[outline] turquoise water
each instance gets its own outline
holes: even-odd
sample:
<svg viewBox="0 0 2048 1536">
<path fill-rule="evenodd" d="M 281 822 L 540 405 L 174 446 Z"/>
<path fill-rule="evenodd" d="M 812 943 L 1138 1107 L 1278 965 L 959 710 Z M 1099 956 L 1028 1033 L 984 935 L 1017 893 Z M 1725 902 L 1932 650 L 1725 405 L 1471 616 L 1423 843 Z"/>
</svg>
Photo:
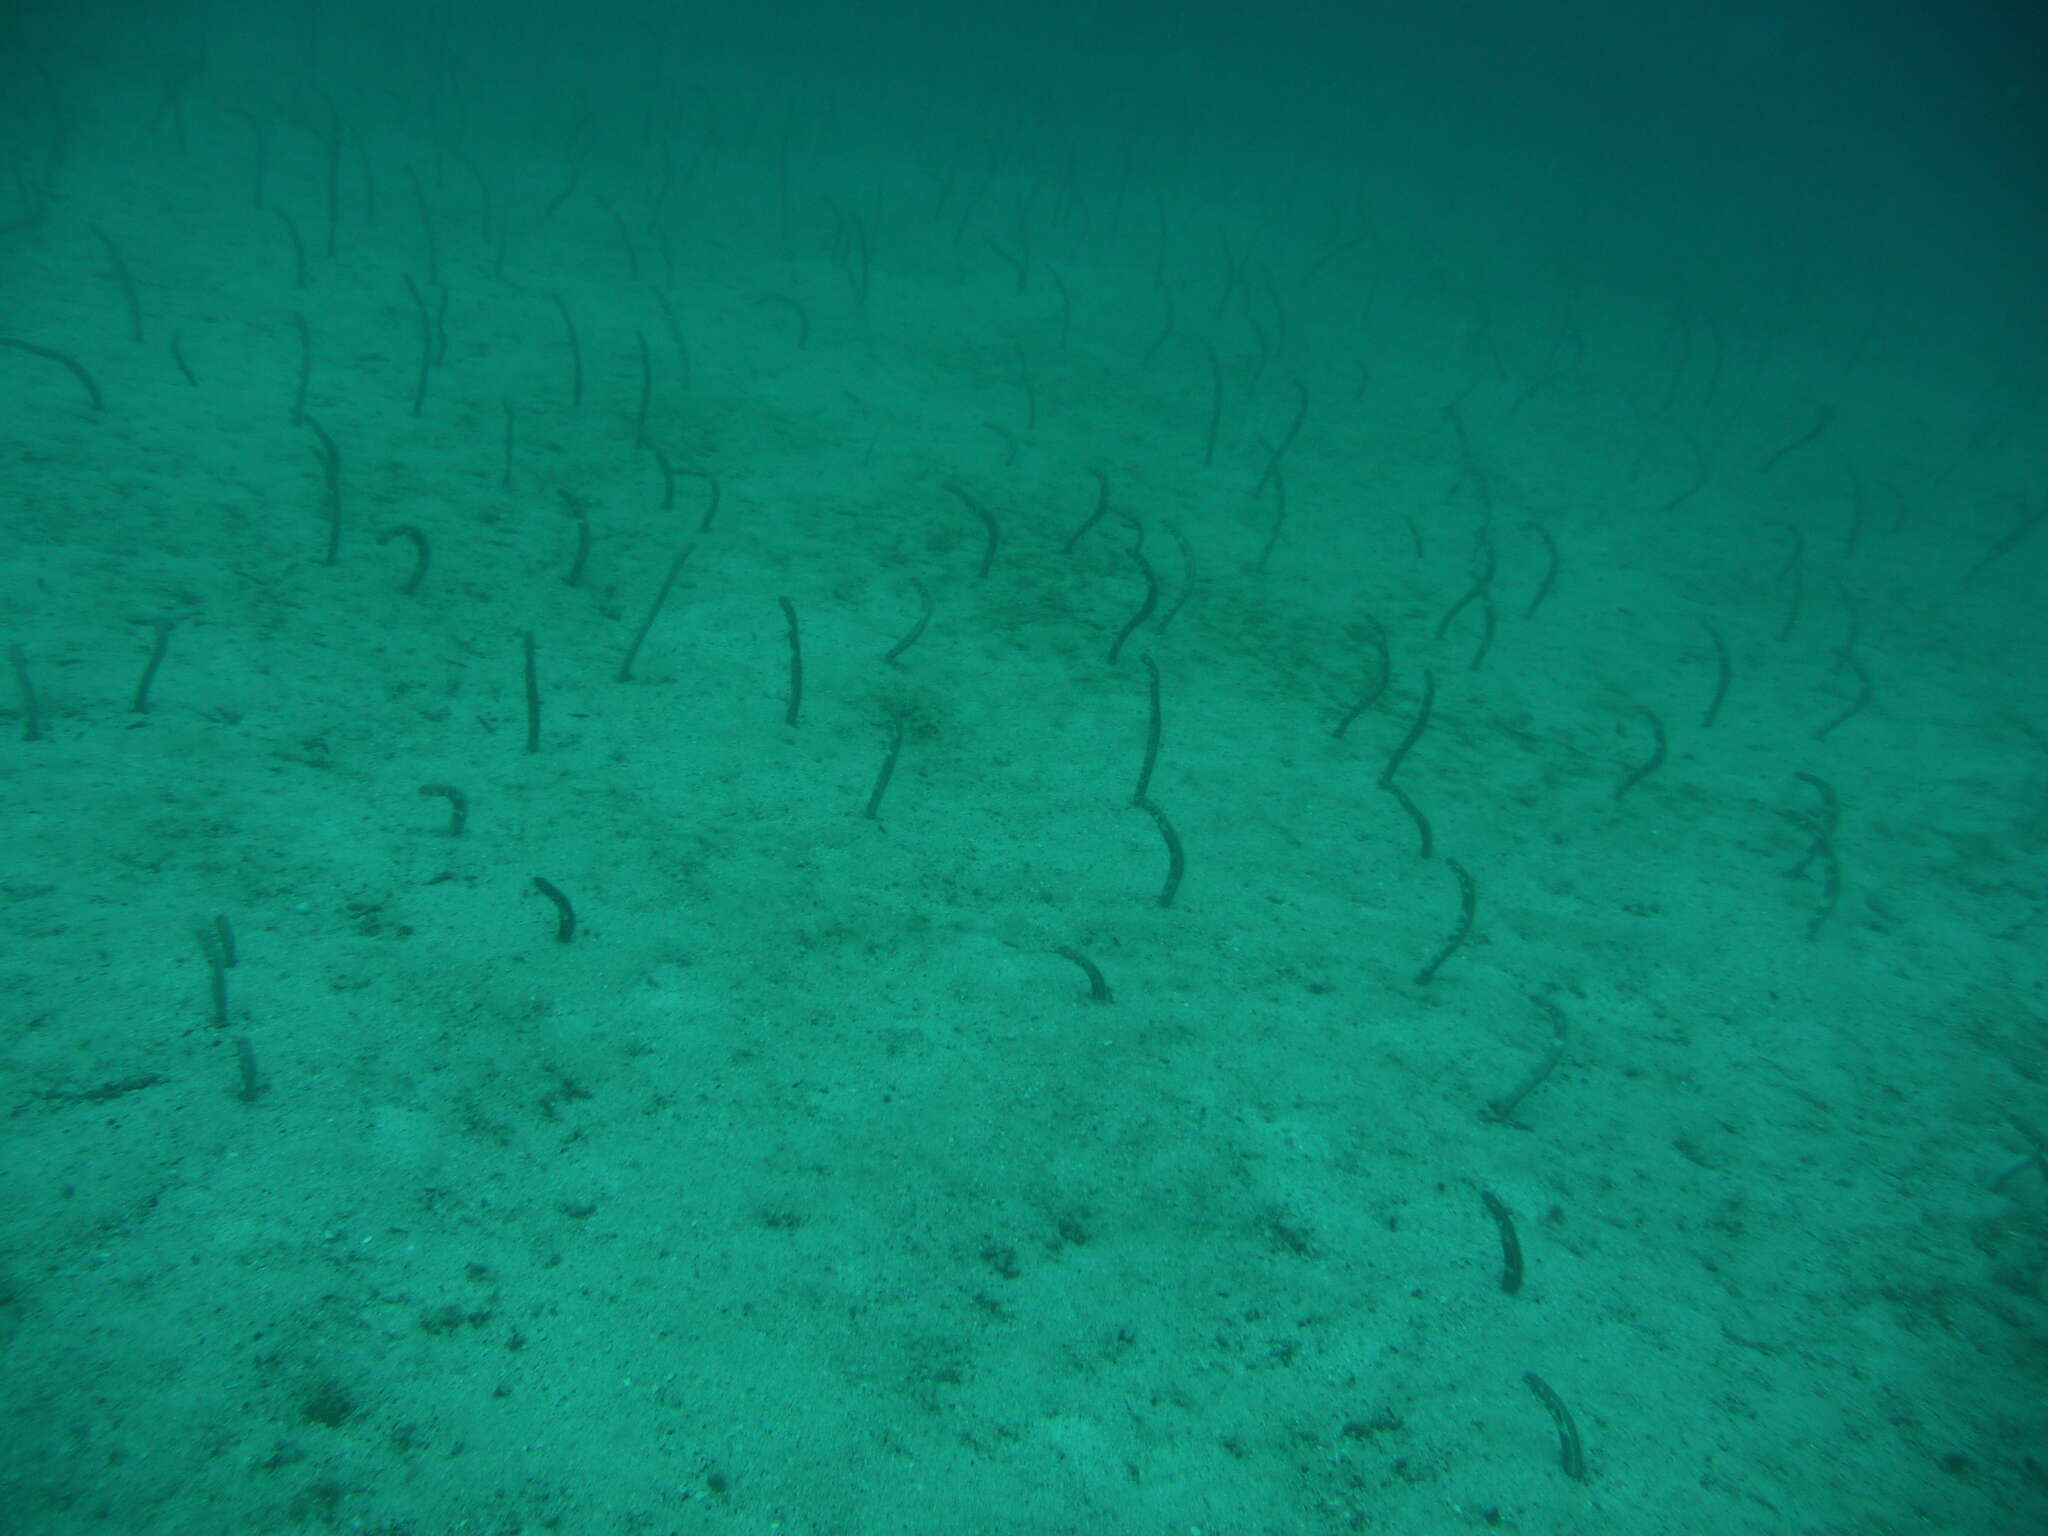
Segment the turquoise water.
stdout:
<svg viewBox="0 0 2048 1536">
<path fill-rule="evenodd" d="M 9 1532 L 749 1533 L 2034 1532 L 2045 1520 L 2048 827 L 2039 112 L 2027 19 L 1988 8 L 1055 7 L 385 6 L 15 7 L 0 64 L 0 818 L 1 1528 Z"/>
</svg>

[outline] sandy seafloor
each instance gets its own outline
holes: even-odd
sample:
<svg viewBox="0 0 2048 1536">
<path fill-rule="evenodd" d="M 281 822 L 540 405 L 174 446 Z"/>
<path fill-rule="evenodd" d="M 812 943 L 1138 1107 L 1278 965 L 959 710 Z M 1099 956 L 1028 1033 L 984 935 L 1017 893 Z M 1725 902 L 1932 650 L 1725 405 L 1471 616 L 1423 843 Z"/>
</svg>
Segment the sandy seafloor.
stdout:
<svg viewBox="0 0 2048 1536">
<path fill-rule="evenodd" d="M 2043 1106 L 2044 792 L 2039 542 L 1965 575 L 2026 507 L 2025 426 L 1981 428 L 1921 318 L 1847 358 L 1838 333 L 1727 324 L 1724 383 L 1680 362 L 1668 310 L 1603 274 L 1568 299 L 1395 207 L 1352 253 L 1321 265 L 1308 218 L 1259 244 L 1295 323 L 1264 372 L 1208 230 L 1250 228 L 1259 207 L 1169 187 L 1183 322 L 1162 347 L 1152 236 L 1113 240 L 1069 210 L 1030 285 L 898 166 L 863 310 L 826 193 L 879 178 L 813 145 L 789 250 L 741 152 L 705 167 L 664 276 L 634 202 L 638 280 L 595 193 L 540 219 L 553 171 L 505 156 L 495 212 L 455 170 L 418 163 L 437 217 L 448 348 L 413 415 L 416 321 L 402 275 L 425 273 L 398 128 L 372 128 L 387 185 L 376 225 L 353 189 L 326 258 L 314 140 L 281 129 L 270 192 L 314 246 L 303 289 L 275 213 L 252 205 L 231 114 L 196 109 L 186 156 L 134 114 L 86 113 L 49 216 L 0 245 L 6 331 L 86 361 L 107 399 L 94 413 L 61 367 L 0 353 L 4 628 L 40 695 L 34 742 L 10 678 L 0 755 L 0 1066 L 5 1082 L 0 1492 L 9 1531 L 1056 1533 L 2039 1531 L 2048 1515 L 2043 1362 L 2048 1182 L 2019 1160 Z M 1185 839 L 1186 878 L 1167 909 L 1160 834 L 1131 800 L 1146 727 L 1145 655 L 1160 670 L 1165 733 L 1151 796 Z M 298 312 L 314 340 L 307 406 L 339 448 L 343 537 L 331 566 L 312 434 L 291 419 Z M 1300 380 L 1312 407 L 1284 462 L 1290 516 L 1262 572 L 1263 475 Z M 1185 593 L 1177 526 L 1199 562 L 1185 606 L 1107 655 L 1142 594 L 1130 515 L 1171 605 Z M 723 497 L 626 683 L 615 673 L 666 567 L 702 519 L 708 473 Z M 1434 825 L 1433 859 L 1380 779 L 1430 671 L 1436 712 L 1397 779 Z M 1491 525 L 1497 634 L 1476 671 L 1477 608 L 1437 634 Z M 638 331 L 651 348 L 650 438 L 681 470 L 673 509 L 635 433 Z M 215 1027 L 201 930 L 225 915 L 237 940 L 225 1028 Z M 1838 793 L 1839 904 L 1825 922 L 1812 786 Z M 1509 1125 L 1481 1113 L 1541 1058 L 1562 1017 L 1566 1052 Z M 1391 640 L 1392 686 L 1339 740 L 1332 729 L 1371 678 L 1374 621 Z M 1567 1478 L 1533 1371 L 1576 1415 L 1586 1476 Z M 1459 910 L 1453 858 L 1477 883 L 1470 941 L 1418 986 Z M 1508 1295 L 1485 1189 L 1514 1214 L 1527 1281 Z M 520 636 L 533 632 L 543 699 L 540 751 L 527 753 Z M 782 596 L 800 616 L 806 692 L 789 728 Z M 136 344 L 96 224 L 134 271 L 146 329 Z M 572 409 L 557 292 L 580 321 L 586 396 Z M 145 714 L 130 706 L 157 619 L 175 624 Z M 1839 410 L 1826 438 L 1762 468 L 1823 400 Z M 572 587 L 567 489 L 590 513 L 588 570 Z M 878 817 L 861 815 L 895 720 L 902 754 Z M 1646 709 L 1668 730 L 1668 761 L 1617 800 L 1650 745 Z M 569 893 L 580 924 L 565 946 L 534 875 Z M 983 531 L 949 481 L 997 516 L 1003 540 L 982 579 Z M 1844 645 L 1875 684 L 1867 709 L 1818 740 L 1857 692 Z M 1205 338 L 1227 380 L 1213 464 Z M 400 592 L 411 556 L 398 524 L 432 543 L 422 589 Z M 1734 676 L 1713 728 L 1711 622 Z M 922 582 L 934 615 L 895 666 L 880 660 L 917 617 Z M 1066 551 L 1096 492 L 1106 476 L 1114 514 Z M 467 830 L 450 837 L 436 782 L 468 795 Z M 1062 946 L 1093 958 L 1114 995 L 1098 1003 Z"/>
</svg>

